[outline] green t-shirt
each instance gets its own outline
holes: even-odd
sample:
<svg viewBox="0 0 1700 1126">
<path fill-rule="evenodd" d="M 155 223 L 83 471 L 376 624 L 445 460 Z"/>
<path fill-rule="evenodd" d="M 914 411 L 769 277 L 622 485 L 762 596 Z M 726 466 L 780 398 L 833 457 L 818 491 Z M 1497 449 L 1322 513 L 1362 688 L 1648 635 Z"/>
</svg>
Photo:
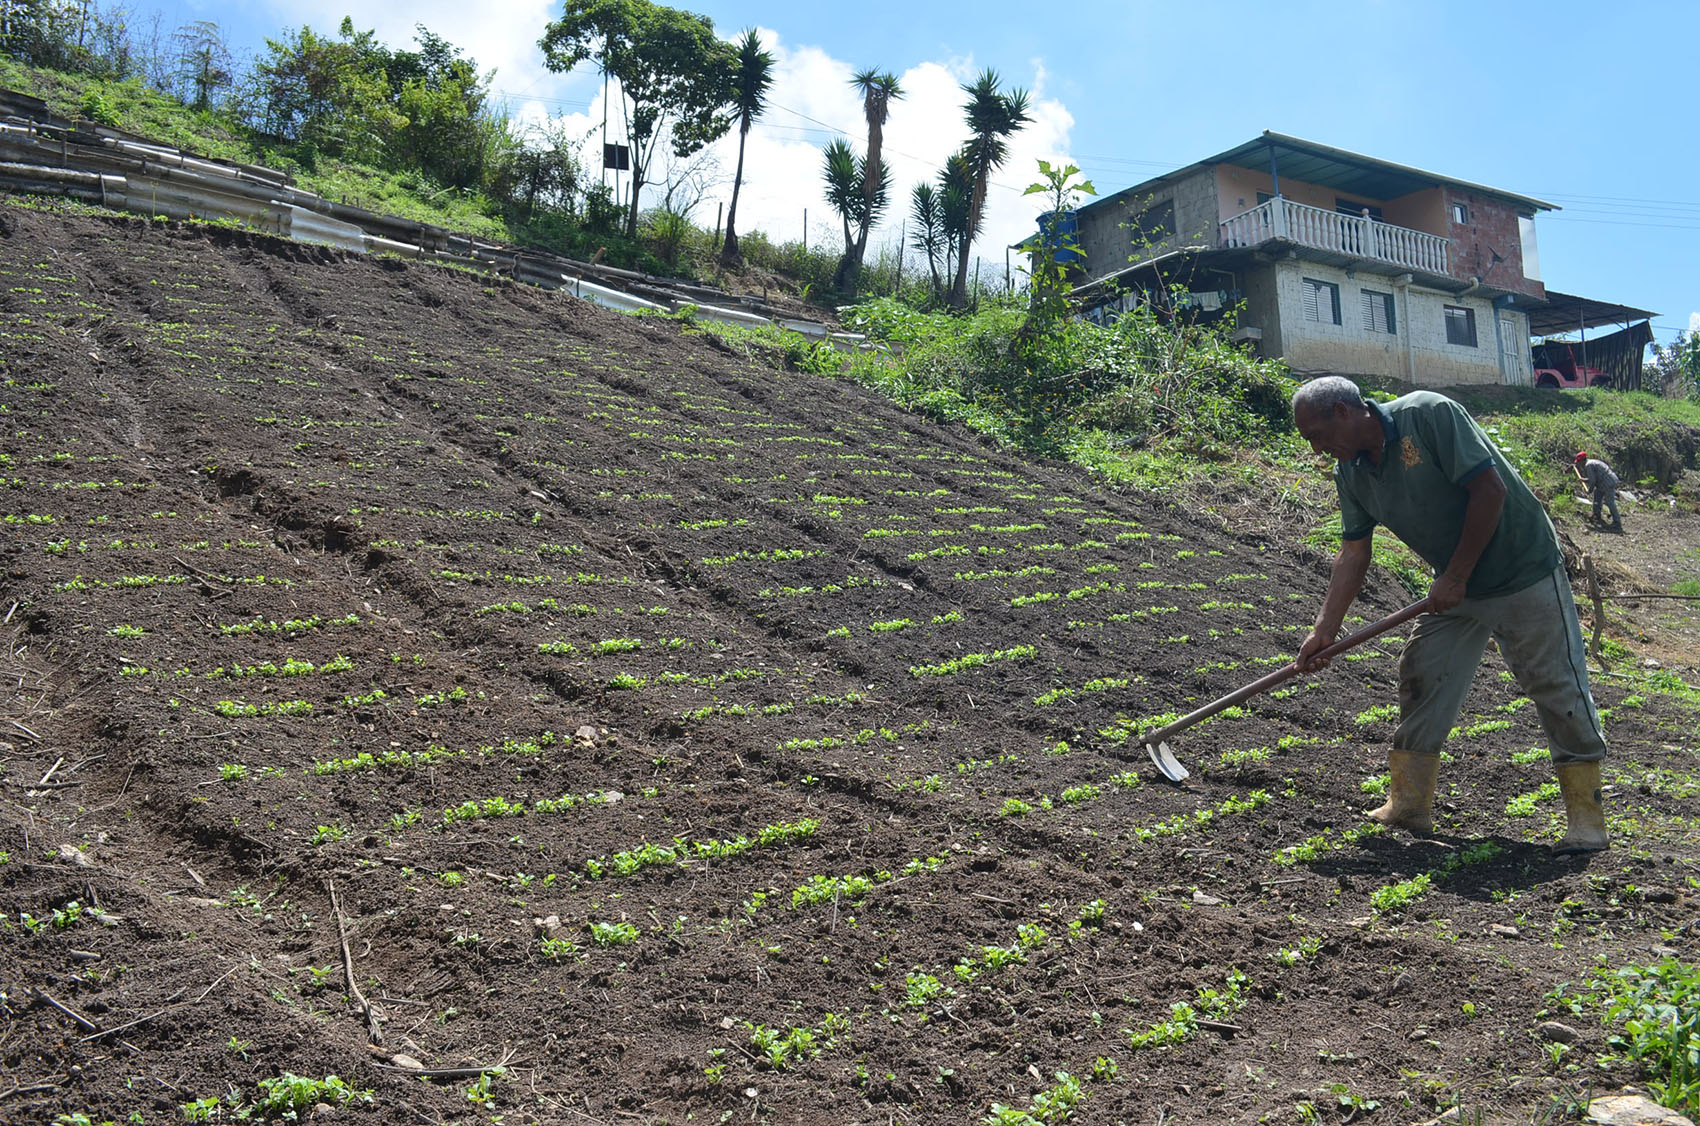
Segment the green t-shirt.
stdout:
<svg viewBox="0 0 1700 1126">
<path fill-rule="evenodd" d="M 1462 533 L 1469 494 L 1465 484 L 1492 465 L 1496 468 L 1508 492 L 1498 526 L 1465 585 L 1471 598 L 1500 596 L 1522 590 L 1550 574 L 1562 559 L 1554 531 L 1542 505 L 1461 405 L 1437 393 L 1418 391 L 1400 397 L 1385 406 L 1368 403 L 1381 420 L 1386 440 L 1378 467 L 1364 455 L 1336 465 L 1335 478 L 1341 505 L 1343 540 L 1368 537 L 1377 524 L 1384 525 L 1440 573 L 1448 565 Z"/>
</svg>

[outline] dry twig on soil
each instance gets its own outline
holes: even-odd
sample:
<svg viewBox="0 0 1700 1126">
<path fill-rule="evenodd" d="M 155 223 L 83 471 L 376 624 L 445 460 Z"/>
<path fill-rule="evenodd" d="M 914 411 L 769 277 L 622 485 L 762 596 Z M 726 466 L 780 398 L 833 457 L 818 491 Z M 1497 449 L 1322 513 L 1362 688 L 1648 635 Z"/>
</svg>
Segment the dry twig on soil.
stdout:
<svg viewBox="0 0 1700 1126">
<path fill-rule="evenodd" d="M 380 1044 L 383 1038 L 377 1010 L 363 995 L 355 981 L 352 956 L 349 948 L 345 921 L 338 902 L 334 881 L 327 880 L 326 884 L 337 927 L 347 986 L 350 994 L 361 1008 L 367 1024 L 370 1044 Z"/>
</svg>

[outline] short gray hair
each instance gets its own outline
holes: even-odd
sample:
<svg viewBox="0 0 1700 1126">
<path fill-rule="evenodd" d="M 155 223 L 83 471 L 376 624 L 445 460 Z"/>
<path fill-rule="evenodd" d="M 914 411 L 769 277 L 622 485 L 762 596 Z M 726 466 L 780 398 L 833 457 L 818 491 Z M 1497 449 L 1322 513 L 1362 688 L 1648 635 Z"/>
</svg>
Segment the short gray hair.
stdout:
<svg viewBox="0 0 1700 1126">
<path fill-rule="evenodd" d="M 1336 405 L 1343 405 L 1354 409 L 1364 406 L 1364 401 L 1360 389 L 1352 380 L 1339 376 L 1323 376 L 1302 384 L 1293 394 L 1291 405 L 1295 416 L 1301 413 L 1331 413 Z"/>
</svg>

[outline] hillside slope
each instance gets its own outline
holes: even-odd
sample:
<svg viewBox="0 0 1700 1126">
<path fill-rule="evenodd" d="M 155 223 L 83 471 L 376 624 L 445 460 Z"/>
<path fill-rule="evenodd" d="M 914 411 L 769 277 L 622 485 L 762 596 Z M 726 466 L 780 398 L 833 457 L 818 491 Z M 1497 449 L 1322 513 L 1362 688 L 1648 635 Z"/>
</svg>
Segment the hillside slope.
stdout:
<svg viewBox="0 0 1700 1126">
<path fill-rule="evenodd" d="M 406 263 L 351 257 L 221 229 L 0 207 L 0 315 L 9 673 L 1 832 L 10 1113 L 172 1121 L 195 1099 L 260 1098 L 277 1075 L 337 1076 L 374 1095 L 355 1120 L 912 1122 L 961 1124 L 1093 1072 L 1079 1121 L 1240 1121 L 1349 1093 L 1389 1105 L 1539 1108 L 1576 1082 L 1526 1036 L 1546 991 L 1602 955 L 1620 962 L 1688 919 L 1682 880 L 1699 855 L 1688 805 L 1695 711 L 1654 693 L 1614 702 L 1619 851 L 1593 862 L 1546 859 L 1555 809 L 1545 764 L 1519 754 L 1541 738 L 1491 663 L 1471 700 L 1436 841 L 1347 836 L 1379 774 L 1398 645 L 1392 641 L 1177 741 L 1200 774 L 1184 789 L 1153 781 L 1132 731 L 1262 674 L 1294 649 L 1325 585 L 1326 559 L 1239 540 L 1156 502 L 1106 492 L 1071 467 L 1026 463 L 834 379 L 796 375 L 672 321 L 622 318 L 564 297 Z M 464 1074 L 428 1084 L 392 1068 L 398 1051 L 435 1068 L 506 1063 L 484 1097 Z M 1404 908 L 1377 891 L 1426 875 L 1433 890 Z"/>
</svg>

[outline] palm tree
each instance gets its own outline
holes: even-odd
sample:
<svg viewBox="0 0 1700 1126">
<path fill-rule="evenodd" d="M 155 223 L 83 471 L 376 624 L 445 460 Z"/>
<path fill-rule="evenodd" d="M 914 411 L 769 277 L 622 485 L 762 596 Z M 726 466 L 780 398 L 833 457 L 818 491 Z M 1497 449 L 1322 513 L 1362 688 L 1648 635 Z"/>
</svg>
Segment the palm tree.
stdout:
<svg viewBox="0 0 1700 1126">
<path fill-rule="evenodd" d="M 966 284 L 969 251 L 983 219 L 986 193 L 990 176 L 1008 157 L 1008 139 L 1030 120 L 1028 93 L 1017 88 L 1006 95 L 999 91 L 1000 79 L 996 72 L 988 68 L 972 83 L 961 87 L 970 98 L 963 108 L 972 134 L 961 154 L 972 178 L 966 224 L 957 264 L 957 271 L 950 302 L 959 308 L 967 304 Z"/>
<path fill-rule="evenodd" d="M 839 216 L 843 225 L 845 249 L 834 278 L 834 286 L 841 289 L 854 246 L 853 228 L 862 229 L 873 225 L 883 213 L 888 203 L 889 168 L 882 160 L 876 172 L 865 157 L 858 159 L 845 138 L 835 138 L 825 149 L 824 172 L 827 202 Z M 870 176 L 878 177 L 871 198 L 866 189 Z"/>
<path fill-rule="evenodd" d="M 951 155 L 940 174 L 938 190 L 938 206 L 941 230 L 944 237 L 944 252 L 945 274 L 954 277 L 957 262 L 965 257 L 968 222 L 973 185 L 973 176 L 964 152 Z M 941 293 L 941 303 L 945 296 Z"/>
<path fill-rule="evenodd" d="M 940 257 L 946 246 L 941 198 L 932 185 L 922 182 L 913 187 L 911 201 L 911 217 L 914 229 L 910 237 L 910 247 L 925 256 L 930 273 L 934 302 L 942 301 L 943 287 L 940 272 Z M 950 270 L 946 258 L 946 273 Z"/>
<path fill-rule="evenodd" d="M 851 229 L 852 219 L 862 210 L 861 185 L 854 153 L 845 138 L 836 138 L 824 149 L 824 171 L 827 201 L 843 222 L 845 244 L 848 249 L 853 243 Z"/>
<path fill-rule="evenodd" d="M 739 151 L 733 193 L 727 215 L 724 244 L 720 256 L 722 266 L 742 266 L 743 258 L 739 249 L 735 225 L 736 212 L 744 165 L 745 143 L 753 121 L 765 109 L 765 98 L 773 80 L 774 55 L 764 50 L 755 29 L 748 29 L 738 43 L 732 108 L 739 128 Z"/>
<path fill-rule="evenodd" d="M 861 92 L 868 133 L 866 156 L 867 168 L 874 174 L 864 178 L 863 193 L 867 218 L 859 225 L 853 253 L 847 255 L 848 266 L 845 281 L 853 286 L 863 261 L 875 211 L 874 202 L 884 187 L 882 151 L 883 145 L 883 126 L 889 117 L 889 103 L 904 96 L 896 75 L 869 69 L 856 74 L 850 84 Z"/>
</svg>

